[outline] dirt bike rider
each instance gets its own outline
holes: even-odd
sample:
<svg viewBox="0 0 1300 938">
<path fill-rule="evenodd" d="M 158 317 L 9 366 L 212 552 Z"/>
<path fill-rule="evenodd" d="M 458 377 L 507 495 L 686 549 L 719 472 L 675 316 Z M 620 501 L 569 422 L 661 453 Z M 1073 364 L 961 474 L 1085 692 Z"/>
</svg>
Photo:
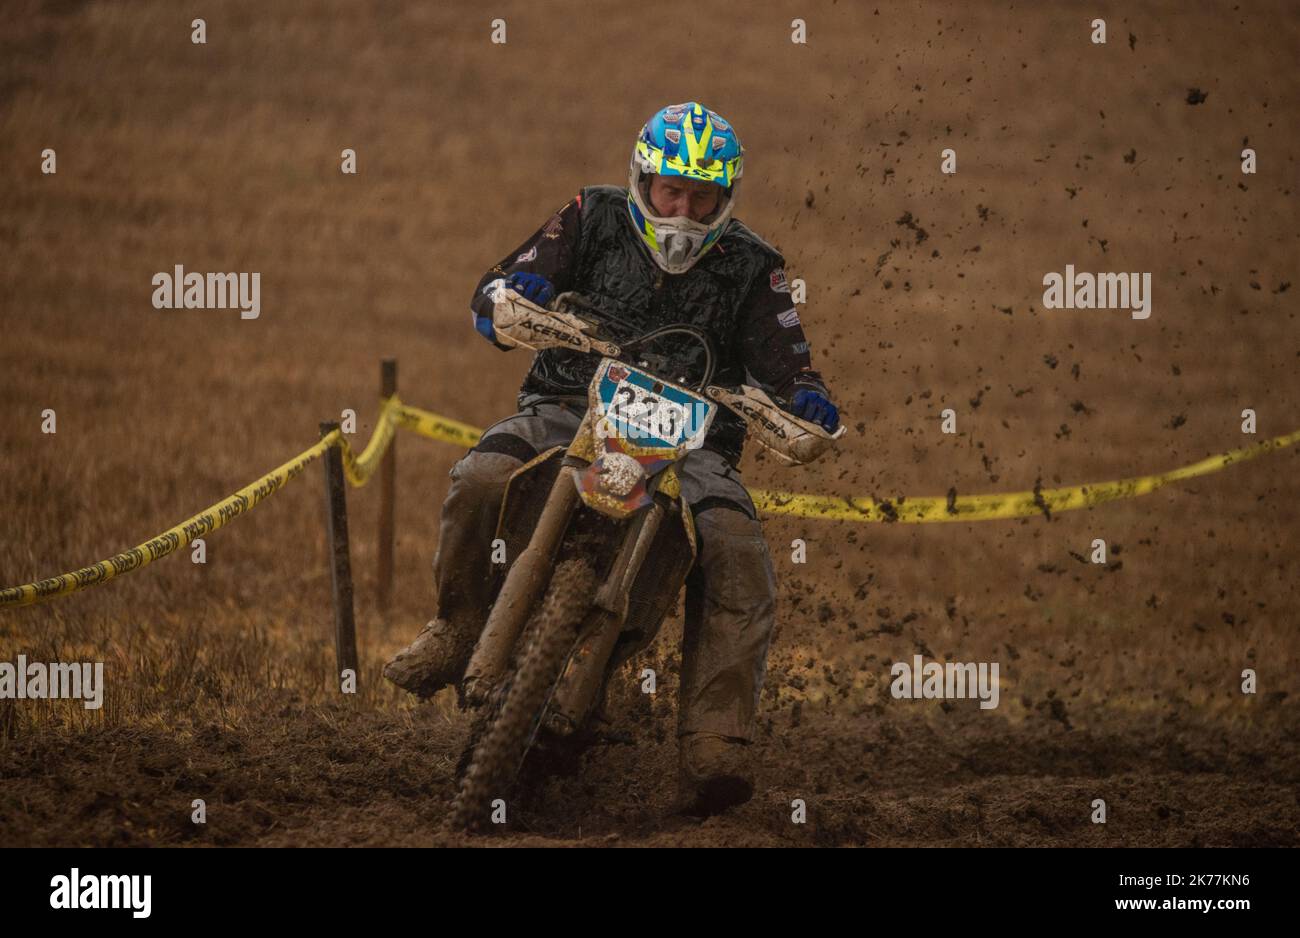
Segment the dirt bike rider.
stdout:
<svg viewBox="0 0 1300 938">
<path fill-rule="evenodd" d="M 690 323 L 711 335 L 719 353 L 714 385 L 756 384 L 788 401 L 791 413 L 835 430 L 839 415 L 819 374 L 813 368 L 779 253 L 732 216 L 743 167 L 743 149 L 730 123 L 695 101 L 662 109 L 644 125 L 634 147 L 628 187 L 589 186 L 480 280 L 471 304 L 475 327 L 489 341 L 506 350 L 493 328 L 493 289 L 500 282 L 542 306 L 559 292 L 574 291 L 645 330 L 670 323 Z M 776 593 L 771 559 L 752 503 L 736 471 L 746 436 L 745 422 L 722 407 L 701 449 L 692 451 L 678 466 L 683 496 L 692 509 L 699 545 L 698 561 L 688 580 L 678 721 L 682 807 L 708 813 L 749 800 L 754 786 L 743 747 L 752 740 L 774 617 Z M 384 668 L 386 678 L 422 697 L 461 679 L 490 605 L 491 544 L 506 483 L 512 472 L 541 451 L 570 441 L 587 406 L 587 389 L 601 356 L 551 347 L 537 352 L 519 395 L 519 413 L 496 423 L 451 471 L 434 565 L 438 589 L 438 617 Z"/>
</svg>

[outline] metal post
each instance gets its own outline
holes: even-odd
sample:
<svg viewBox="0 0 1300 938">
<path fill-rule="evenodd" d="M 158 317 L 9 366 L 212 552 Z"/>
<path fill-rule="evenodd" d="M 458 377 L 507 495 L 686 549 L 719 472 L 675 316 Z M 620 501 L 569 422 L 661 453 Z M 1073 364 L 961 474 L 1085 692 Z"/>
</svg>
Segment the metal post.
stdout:
<svg viewBox="0 0 1300 938">
<path fill-rule="evenodd" d="M 397 439 L 395 434 L 380 464 L 380 497 L 378 531 L 377 576 L 378 606 L 382 612 L 389 608 L 391 600 L 394 568 L 395 516 L 395 468 Z M 384 359 L 381 363 L 381 400 L 386 400 L 397 392 L 397 363 L 395 359 Z"/>
<path fill-rule="evenodd" d="M 327 547 L 330 554 L 335 620 L 335 644 L 337 668 L 336 680 L 342 681 L 342 673 L 349 668 L 358 677 L 357 649 L 346 508 L 345 481 L 339 447 L 330 447 L 323 457 L 325 478 Z M 339 427 L 338 422 L 320 423 L 320 432 L 323 437 Z"/>
</svg>

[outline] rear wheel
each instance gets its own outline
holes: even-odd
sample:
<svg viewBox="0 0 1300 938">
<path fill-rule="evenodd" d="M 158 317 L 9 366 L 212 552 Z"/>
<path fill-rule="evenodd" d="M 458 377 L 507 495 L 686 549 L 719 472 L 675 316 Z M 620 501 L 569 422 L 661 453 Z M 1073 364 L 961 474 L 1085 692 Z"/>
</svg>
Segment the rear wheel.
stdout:
<svg viewBox="0 0 1300 938">
<path fill-rule="evenodd" d="M 508 797 L 536 732 L 542 714 L 575 641 L 578 629 L 591 604 L 596 586 L 595 575 L 587 561 L 572 558 L 557 567 L 530 629 L 532 638 L 521 658 L 499 709 L 490 718 L 471 757 L 456 798 L 444 825 L 449 830 L 470 829 L 487 819 L 492 799 Z"/>
</svg>

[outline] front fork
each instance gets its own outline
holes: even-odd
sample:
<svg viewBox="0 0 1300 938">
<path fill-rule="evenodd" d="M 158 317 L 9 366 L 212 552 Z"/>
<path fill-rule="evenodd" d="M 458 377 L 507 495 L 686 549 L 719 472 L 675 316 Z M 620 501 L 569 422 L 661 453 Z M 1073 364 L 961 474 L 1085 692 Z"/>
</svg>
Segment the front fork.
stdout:
<svg viewBox="0 0 1300 938">
<path fill-rule="evenodd" d="M 565 456 L 529 543 L 510 568 L 473 653 L 465 674 L 464 691 L 467 701 L 476 706 L 485 702 L 504 674 L 513 648 L 550 579 L 557 550 L 579 499 L 574 476 L 585 461 L 569 456 Z"/>
<path fill-rule="evenodd" d="M 546 723 L 548 729 L 559 735 L 570 735 L 582 725 L 595 702 L 605 678 L 606 669 L 627 618 L 630 592 L 667 511 L 657 497 L 648 508 L 636 517 L 622 541 L 618 554 L 605 581 L 597 592 L 593 611 L 582 639 L 578 642 L 562 674 L 548 708 Z"/>
<path fill-rule="evenodd" d="M 500 683 L 509 664 L 511 653 L 550 579 L 559 545 L 580 499 L 575 476 L 587 461 L 566 455 L 527 547 L 510 569 L 467 667 L 464 685 L 465 699 L 472 705 L 482 705 Z M 570 725 L 578 723 L 591 704 L 603 678 L 604 669 L 627 617 L 629 593 L 667 512 L 658 498 L 631 521 L 607 576 L 595 595 L 593 611 L 586 624 L 597 620 L 567 666 L 552 709 L 562 714 Z"/>
</svg>

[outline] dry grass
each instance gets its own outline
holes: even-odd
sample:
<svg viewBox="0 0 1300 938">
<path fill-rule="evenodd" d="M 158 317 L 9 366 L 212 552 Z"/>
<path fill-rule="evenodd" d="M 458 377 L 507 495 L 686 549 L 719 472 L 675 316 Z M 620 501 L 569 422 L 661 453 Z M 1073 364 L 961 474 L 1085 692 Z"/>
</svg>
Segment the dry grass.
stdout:
<svg viewBox="0 0 1300 938">
<path fill-rule="evenodd" d="M 468 327 L 464 308 L 476 277 L 585 183 L 620 182 L 635 125 L 663 102 L 700 96 L 738 124 L 752 153 L 739 215 L 781 247 L 810 292 L 804 319 L 816 356 L 855 431 L 836 458 L 798 474 L 746 457 L 745 476 L 755 486 L 884 496 L 1028 489 L 1161 471 L 1241 444 L 1239 410 L 1257 408 L 1263 437 L 1300 426 L 1296 281 L 1296 19 L 1283 9 L 1109 11 L 1111 43 L 1093 48 L 1070 4 L 1020 9 L 927 4 L 921 13 L 849 4 L 815 6 L 808 48 L 790 48 L 786 14 L 750 13 L 724 60 L 697 47 L 732 24 L 728 10 L 647 17 L 611 3 L 598 9 L 503 3 L 510 44 L 489 45 L 486 13 L 446 4 L 209 3 L 207 46 L 190 45 L 187 14 L 168 4 L 21 3 L 0 15 L 0 581 L 25 582 L 111 555 L 213 502 L 312 443 L 318 422 L 352 406 L 369 434 L 381 356 L 398 354 L 406 399 L 481 426 L 509 411 L 527 360 L 493 353 Z M 1144 499 L 1053 518 L 981 525 L 863 526 L 768 520 L 784 600 L 763 718 L 781 734 L 795 701 L 843 718 L 881 712 L 888 663 L 915 654 L 1003 662 L 1005 719 L 1032 725 L 1061 698 L 1077 727 L 1119 734 L 1127 724 L 1206 719 L 1248 735 L 1297 727 L 1297 452 L 1287 451 Z M 399 443 L 398 597 L 386 618 L 373 605 L 375 489 L 350 490 L 363 671 L 356 701 L 335 694 L 319 469 L 209 540 L 206 566 L 180 555 L 108 585 L 49 605 L 0 613 L 0 659 L 104 660 L 108 677 L 106 705 L 0 703 L 0 747 L 29 756 L 97 732 L 147 732 L 186 741 L 198 726 L 265 734 L 287 706 L 321 732 L 417 735 L 430 719 L 458 731 L 449 701 L 419 711 L 379 679 L 380 664 L 430 616 L 437 509 L 455 450 L 404 436 Z M 1064 266 L 1153 272 L 1154 316 L 1143 324 L 1104 310 L 1056 315 L 1040 309 L 1041 274 Z M 149 277 L 180 262 L 188 269 L 261 271 L 263 317 L 243 323 L 234 311 L 153 311 Z M 1096 536 L 1112 547 L 1109 568 L 1075 562 Z M 1261 154 L 1259 176 L 1236 172 L 1243 137 Z M 1242 667 L 1259 670 L 1261 695 L 1245 700 L 1236 690 Z M 960 415 L 956 438 L 938 433 L 938 412 L 951 405 Z M 796 568 L 783 544 L 807 538 L 811 564 Z M 359 150 L 359 176 L 337 173 L 341 148 Z M 958 148 L 958 175 L 935 172 L 942 147 Z M 58 175 L 36 172 L 43 147 L 58 149 Z M 58 411 L 58 434 L 39 433 L 42 409 Z M 1183 103 L 1189 86 L 1210 91 L 1205 105 Z M 671 640 L 655 662 L 672 673 Z M 897 223 L 909 211 L 927 237 Z"/>
</svg>

